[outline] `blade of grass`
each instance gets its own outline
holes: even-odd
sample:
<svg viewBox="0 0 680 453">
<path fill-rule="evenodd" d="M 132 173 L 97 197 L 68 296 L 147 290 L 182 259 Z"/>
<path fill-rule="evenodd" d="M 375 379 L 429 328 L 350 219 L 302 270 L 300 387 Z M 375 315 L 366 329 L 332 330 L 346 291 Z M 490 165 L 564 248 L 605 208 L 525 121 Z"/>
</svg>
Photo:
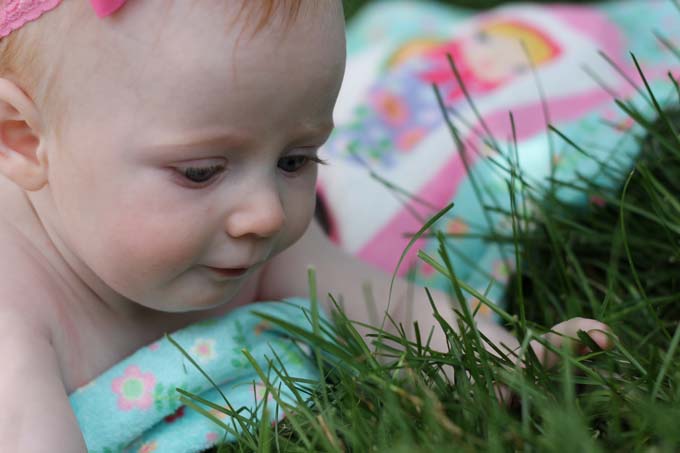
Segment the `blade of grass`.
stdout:
<svg viewBox="0 0 680 453">
<path fill-rule="evenodd" d="M 654 400 L 656 399 L 662 384 L 663 380 L 667 373 L 669 366 L 677 348 L 680 341 L 680 323 L 676 328 L 675 332 L 671 340 L 667 351 L 664 357 L 663 363 L 655 381 L 654 386 L 651 393 L 651 399 Z"/>
</svg>

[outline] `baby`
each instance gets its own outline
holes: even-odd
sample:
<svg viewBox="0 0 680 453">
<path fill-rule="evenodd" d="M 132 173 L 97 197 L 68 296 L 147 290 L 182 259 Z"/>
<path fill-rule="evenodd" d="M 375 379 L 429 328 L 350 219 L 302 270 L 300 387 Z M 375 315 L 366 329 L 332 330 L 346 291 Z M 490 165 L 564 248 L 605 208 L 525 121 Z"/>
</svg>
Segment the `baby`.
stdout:
<svg viewBox="0 0 680 453">
<path fill-rule="evenodd" d="M 85 451 L 85 445 L 67 396 L 140 347 L 169 332 L 256 301 L 308 295 L 307 267 L 317 268 L 318 294 L 342 295 L 348 318 L 369 323 L 361 283 L 371 283 L 380 314 L 386 311 L 390 277 L 356 260 L 333 246 L 313 220 L 318 151 L 333 129 L 333 109 L 344 74 L 345 52 L 343 9 L 340 0 L 159 0 L 117 1 L 47 0 L 31 2 L 0 0 L 0 20 L 5 30 L 0 45 L 0 201 L 2 205 L 0 279 L 0 355 L 4 360 L 0 381 L 0 451 Z M 607 348 L 606 326 L 593 320 L 573 319 L 557 325 L 553 330 L 573 338 L 578 330 L 593 331 L 595 341 Z M 425 332 L 436 325 L 424 292 L 416 292 L 414 318 Z M 406 281 L 396 281 L 389 314 L 405 323 Z M 516 349 L 518 341 L 490 321 L 479 321 L 480 330 L 495 341 Z M 12 18 L 24 7 L 37 9 L 26 25 Z M 453 318 L 447 295 L 434 292 L 435 301 Z M 442 350 L 446 340 L 440 331 L 435 340 Z M 558 346 L 562 337 L 551 333 L 548 339 Z M 538 356 L 547 359 L 537 343 Z"/>
</svg>

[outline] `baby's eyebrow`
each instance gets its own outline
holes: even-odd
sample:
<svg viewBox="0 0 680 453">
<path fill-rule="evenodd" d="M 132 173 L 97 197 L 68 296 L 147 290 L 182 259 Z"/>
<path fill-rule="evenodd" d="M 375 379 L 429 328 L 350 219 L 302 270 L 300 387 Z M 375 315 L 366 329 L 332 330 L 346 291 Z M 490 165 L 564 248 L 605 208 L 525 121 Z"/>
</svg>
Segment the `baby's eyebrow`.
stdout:
<svg viewBox="0 0 680 453">
<path fill-rule="evenodd" d="M 143 146 L 142 150 L 153 152 L 184 151 L 195 149 L 205 148 L 212 149 L 217 148 L 236 149 L 234 150 L 250 148 L 256 140 L 255 138 L 236 133 L 208 135 L 190 137 L 188 134 L 174 140 L 167 140 Z M 315 125 L 306 125 L 298 131 L 297 137 L 308 138 L 323 137 L 324 139 L 331 133 L 334 128 L 333 121 Z"/>
<path fill-rule="evenodd" d="M 231 149 L 241 149 L 248 146 L 252 143 L 252 139 L 244 135 L 232 134 L 220 134 L 211 136 L 198 136 L 191 138 L 185 136 L 176 140 L 169 140 L 144 146 L 143 149 L 150 151 L 172 151 L 205 148 L 225 147 Z"/>
<path fill-rule="evenodd" d="M 323 138 L 325 141 L 334 129 L 335 125 L 331 119 L 331 121 L 325 122 L 318 124 L 311 125 L 307 125 L 301 128 L 299 132 L 300 137 L 314 139 Z"/>
<path fill-rule="evenodd" d="M 335 128 L 335 123 L 332 121 L 328 121 L 330 122 L 324 123 L 313 129 L 320 135 L 329 135 Z"/>
</svg>

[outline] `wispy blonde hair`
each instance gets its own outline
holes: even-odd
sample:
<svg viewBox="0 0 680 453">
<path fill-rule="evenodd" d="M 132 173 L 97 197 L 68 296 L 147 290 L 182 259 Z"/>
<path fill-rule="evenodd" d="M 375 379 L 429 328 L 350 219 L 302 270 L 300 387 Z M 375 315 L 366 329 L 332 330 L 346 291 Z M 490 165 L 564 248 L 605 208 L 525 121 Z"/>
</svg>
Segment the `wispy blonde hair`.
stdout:
<svg viewBox="0 0 680 453">
<path fill-rule="evenodd" d="M 25 92 L 36 104 L 42 113 L 46 123 L 46 127 L 58 136 L 65 113 L 66 104 L 56 87 L 59 82 L 59 62 L 62 49 L 57 49 L 57 53 L 47 54 L 45 43 L 57 36 L 64 36 L 70 27 L 76 26 L 79 20 L 92 13 L 88 2 L 84 0 L 64 0 L 62 4 L 39 19 L 29 23 L 0 40 L 0 77 L 11 81 Z M 303 0 L 241 0 L 241 8 L 238 17 L 253 25 L 253 33 L 257 33 L 267 25 L 278 10 L 282 9 L 288 23 L 293 22 L 300 12 Z M 236 0 L 223 0 L 225 5 Z M 318 0 L 304 0 L 309 3 Z"/>
</svg>

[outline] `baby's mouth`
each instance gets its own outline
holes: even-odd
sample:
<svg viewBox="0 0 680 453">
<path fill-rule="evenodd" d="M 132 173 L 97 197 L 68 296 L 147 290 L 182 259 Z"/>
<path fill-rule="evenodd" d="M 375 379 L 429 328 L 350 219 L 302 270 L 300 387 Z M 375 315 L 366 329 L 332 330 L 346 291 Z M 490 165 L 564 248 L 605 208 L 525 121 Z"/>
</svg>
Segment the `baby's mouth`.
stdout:
<svg viewBox="0 0 680 453">
<path fill-rule="evenodd" d="M 221 276 L 225 277 L 234 278 L 238 278 L 244 276 L 248 272 L 249 268 L 219 268 L 211 267 L 207 266 L 208 269 Z"/>
</svg>

